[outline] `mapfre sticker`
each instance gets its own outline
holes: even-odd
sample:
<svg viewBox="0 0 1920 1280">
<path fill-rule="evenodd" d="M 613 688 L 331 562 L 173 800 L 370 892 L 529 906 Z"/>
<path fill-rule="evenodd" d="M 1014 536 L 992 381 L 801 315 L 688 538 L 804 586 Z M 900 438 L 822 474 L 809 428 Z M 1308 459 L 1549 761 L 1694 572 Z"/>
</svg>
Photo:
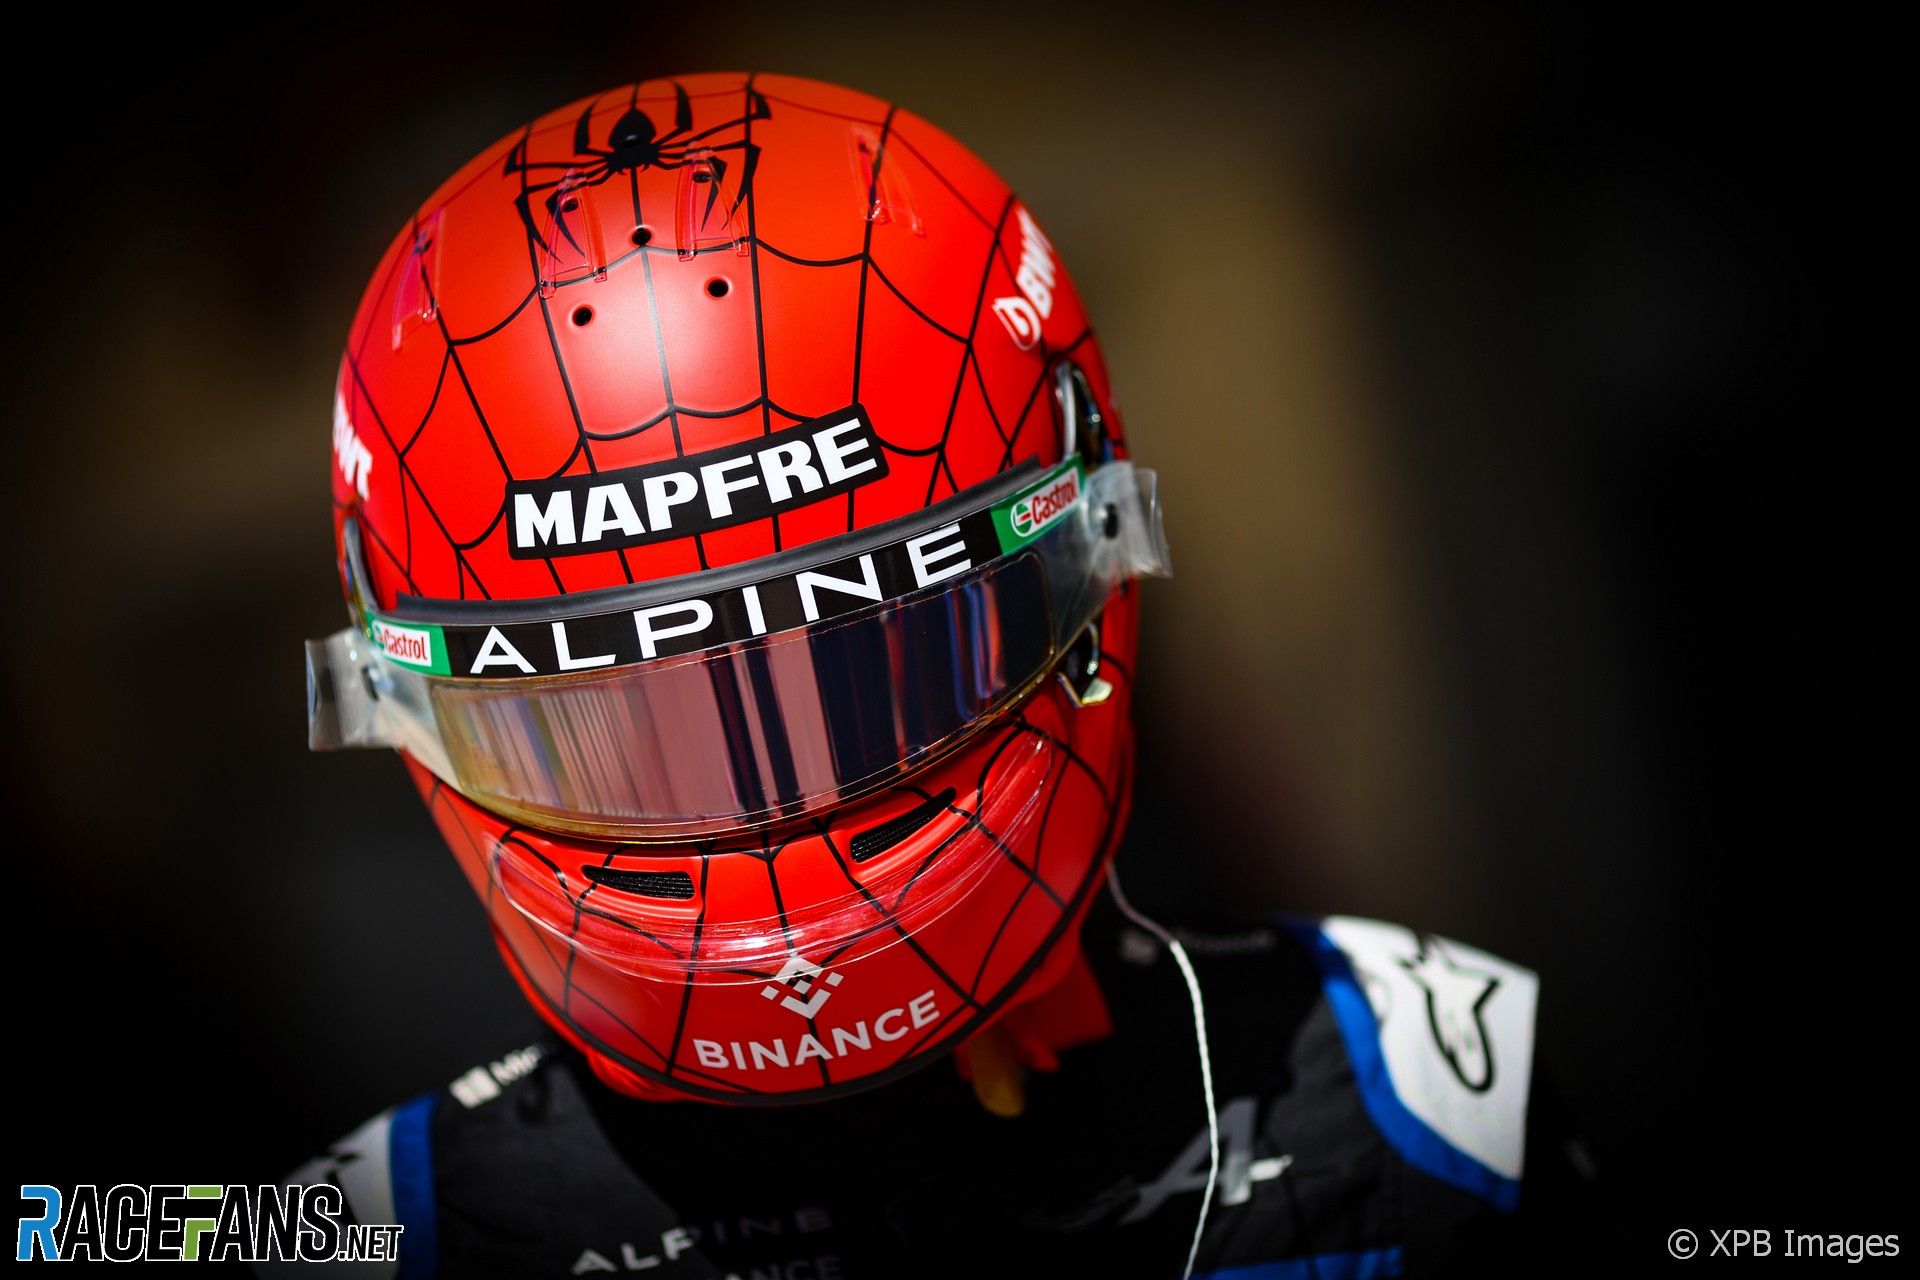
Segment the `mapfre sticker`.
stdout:
<svg viewBox="0 0 1920 1280">
<path fill-rule="evenodd" d="M 758 520 L 840 495 L 888 475 L 889 463 L 863 407 L 856 405 L 762 437 L 663 463 L 551 480 L 511 482 L 507 488 L 509 547 L 513 558 L 524 559 L 576 555 L 687 537 Z"/>
</svg>

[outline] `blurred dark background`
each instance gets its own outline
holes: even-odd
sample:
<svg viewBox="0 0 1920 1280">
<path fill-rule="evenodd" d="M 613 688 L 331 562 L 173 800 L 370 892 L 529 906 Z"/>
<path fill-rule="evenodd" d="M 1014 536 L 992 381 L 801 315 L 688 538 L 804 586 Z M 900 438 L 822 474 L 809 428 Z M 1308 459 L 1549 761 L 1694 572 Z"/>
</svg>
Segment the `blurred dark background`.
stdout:
<svg viewBox="0 0 1920 1280">
<path fill-rule="evenodd" d="M 380 252 L 420 199 L 472 154 L 540 112 L 644 76 L 747 67 L 833 79 L 900 102 L 969 143 L 1043 219 L 1100 327 L 1138 457 L 1161 470 L 1177 578 L 1146 588 L 1138 824 L 1241 906 L 1382 916 L 1478 944 L 1542 972 L 1541 1054 L 1586 1125 L 1632 1239 L 1654 1259 L 1675 1225 L 1898 1232 L 1912 1215 L 1881 1164 L 1910 1133 L 1892 1040 L 1912 988 L 1890 868 L 1907 857 L 1892 803 L 1907 772 L 1905 677 L 1876 647 L 1910 630 L 1911 556 L 1869 525 L 1907 408 L 1877 390 L 1902 332 L 1887 176 L 1911 165 L 1891 140 L 1873 34 L 1767 25 L 1752 9 L 1218 4 L 846 8 L 737 1 L 717 6 L 253 9 L 240 27 L 195 31 L 156 16 L 15 42 L 51 80 L 13 80 L 5 530 L 12 611 L 3 677 L 16 1055 L 33 1070 L 12 1149 L 23 1182 L 270 1179 L 366 1116 L 521 1041 L 530 1025 L 468 892 L 391 756 L 305 753 L 300 642 L 342 625 L 326 509 L 331 381 L 353 305 Z"/>
</svg>

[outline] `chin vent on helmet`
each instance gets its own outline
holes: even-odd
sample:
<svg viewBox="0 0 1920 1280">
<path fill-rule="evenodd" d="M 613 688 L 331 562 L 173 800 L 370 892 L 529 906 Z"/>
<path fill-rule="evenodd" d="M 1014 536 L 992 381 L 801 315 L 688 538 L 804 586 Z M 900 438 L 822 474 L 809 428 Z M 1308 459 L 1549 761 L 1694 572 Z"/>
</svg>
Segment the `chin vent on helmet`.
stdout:
<svg viewBox="0 0 1920 1280">
<path fill-rule="evenodd" d="M 683 871 L 660 872 L 656 871 L 633 871 L 586 865 L 583 870 L 588 879 L 618 891 L 639 896 L 679 900 L 690 899 L 695 892 L 691 876 Z"/>
<path fill-rule="evenodd" d="M 956 797 L 956 789 L 948 787 L 915 808 L 884 823 L 853 836 L 850 846 L 850 857 L 857 863 L 869 860 L 911 836 L 948 807 Z"/>
</svg>

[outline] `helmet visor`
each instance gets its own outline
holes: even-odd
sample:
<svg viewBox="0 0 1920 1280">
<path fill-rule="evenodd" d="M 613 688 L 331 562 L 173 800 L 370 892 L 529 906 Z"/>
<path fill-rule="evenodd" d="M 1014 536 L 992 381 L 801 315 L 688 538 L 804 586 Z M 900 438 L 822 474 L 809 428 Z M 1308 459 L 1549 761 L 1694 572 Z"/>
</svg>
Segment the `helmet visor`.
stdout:
<svg viewBox="0 0 1920 1280">
<path fill-rule="evenodd" d="M 569 598 L 569 616 L 437 623 L 361 609 L 366 624 L 308 644 L 311 747 L 398 746 L 477 804 L 538 826 L 616 839 L 684 839 L 798 816 L 875 789 L 942 754 L 1012 705 L 1050 672 L 1125 578 L 1168 572 L 1153 473 L 1112 461 L 1087 475 L 1073 459 L 994 501 L 938 505 L 909 530 L 885 527 L 886 541 L 836 545 L 749 581 L 730 569 L 650 585 L 639 607 L 597 611 Z"/>
</svg>

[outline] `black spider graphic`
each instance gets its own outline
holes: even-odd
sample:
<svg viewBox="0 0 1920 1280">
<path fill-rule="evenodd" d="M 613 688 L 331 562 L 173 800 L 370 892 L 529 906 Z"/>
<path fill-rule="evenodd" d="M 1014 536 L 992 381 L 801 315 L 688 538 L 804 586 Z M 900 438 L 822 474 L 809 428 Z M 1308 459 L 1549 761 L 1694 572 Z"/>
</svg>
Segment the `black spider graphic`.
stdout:
<svg viewBox="0 0 1920 1280">
<path fill-rule="evenodd" d="M 601 185 L 617 175 L 650 168 L 669 170 L 697 164 L 693 179 L 708 184 L 707 199 L 701 217 L 703 226 L 719 200 L 728 165 L 719 152 L 740 150 L 743 163 L 737 193 L 725 213 L 730 217 L 749 193 L 761 148 L 743 139 L 715 144 L 705 142 L 712 135 L 772 117 L 766 98 L 749 86 L 744 115 L 698 132 L 692 132 L 692 107 L 686 89 L 676 81 L 674 127 L 663 135 L 634 99 L 608 132 L 605 147 L 595 147 L 588 131 L 595 103 L 583 110 L 575 125 L 573 161 L 530 161 L 527 156 L 528 139 L 524 138 L 507 154 L 504 173 L 526 175 L 516 205 L 532 244 L 542 251 L 551 249 L 541 222 L 535 216 L 536 200 L 546 215 L 545 227 L 553 228 L 577 252 L 585 253 L 566 214 L 578 207 L 567 198 L 580 188 Z M 551 180 L 529 181 L 535 175 L 552 175 Z"/>
</svg>

